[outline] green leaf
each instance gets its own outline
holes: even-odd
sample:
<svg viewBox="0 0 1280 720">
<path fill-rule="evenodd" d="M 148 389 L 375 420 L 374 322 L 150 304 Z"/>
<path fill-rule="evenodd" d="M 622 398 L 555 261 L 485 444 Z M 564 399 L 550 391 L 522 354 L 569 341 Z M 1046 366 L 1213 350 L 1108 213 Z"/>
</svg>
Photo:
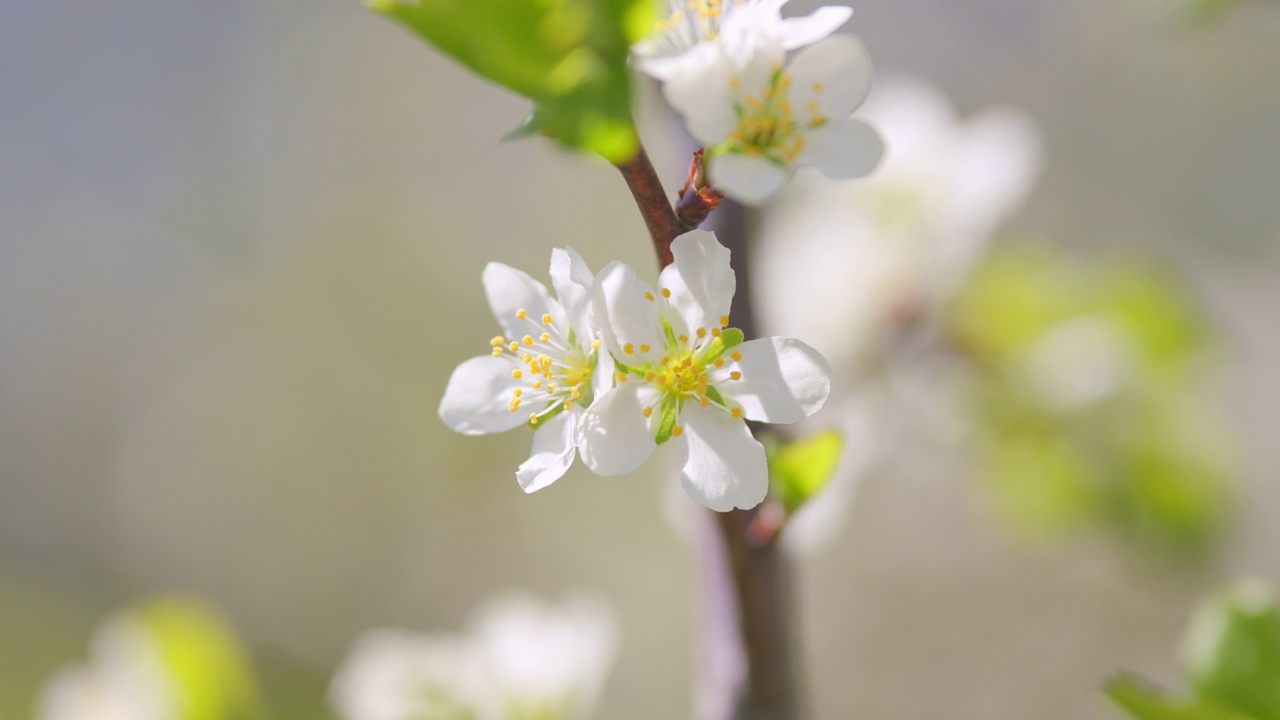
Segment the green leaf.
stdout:
<svg viewBox="0 0 1280 720">
<path fill-rule="evenodd" d="M 659 408 L 660 418 L 658 430 L 655 440 L 657 445 L 661 445 L 671 438 L 676 422 L 678 405 L 677 400 L 673 395 L 664 395 L 660 403 Z"/>
<path fill-rule="evenodd" d="M 827 431 L 779 447 L 770 454 L 769 461 L 770 479 L 779 500 L 788 513 L 794 512 L 823 489 L 834 475 L 845 441 L 839 431 Z"/>
<path fill-rule="evenodd" d="M 639 146 L 631 118 L 631 87 L 627 64 L 629 46 L 651 29 L 655 10 L 652 0 L 365 0 L 369 8 L 397 20 L 431 44 L 479 74 L 534 101 L 535 111 L 526 130 L 544 133 L 573 148 L 593 150 L 614 162 L 626 161 Z"/>
<path fill-rule="evenodd" d="M 164 669 L 172 681 L 180 720 L 227 720 L 231 718 L 255 718 L 261 716 L 260 702 L 247 655 L 232 629 L 216 610 L 193 600 L 181 598 L 170 598 L 153 602 L 139 610 L 138 618 L 156 642 Z"/>
<path fill-rule="evenodd" d="M 1119 706 L 1137 720 L 1257 720 L 1208 703 L 1171 697 L 1163 691 L 1137 676 L 1124 674 L 1107 681 L 1104 686 L 1104 692 Z"/>
<path fill-rule="evenodd" d="M 1189 678 L 1200 697 L 1248 714 L 1260 720 L 1280 719 L 1280 616 L 1274 591 L 1262 580 L 1245 580 L 1208 601 L 1197 613 L 1188 631 L 1184 646 L 1184 659 Z"/>
</svg>

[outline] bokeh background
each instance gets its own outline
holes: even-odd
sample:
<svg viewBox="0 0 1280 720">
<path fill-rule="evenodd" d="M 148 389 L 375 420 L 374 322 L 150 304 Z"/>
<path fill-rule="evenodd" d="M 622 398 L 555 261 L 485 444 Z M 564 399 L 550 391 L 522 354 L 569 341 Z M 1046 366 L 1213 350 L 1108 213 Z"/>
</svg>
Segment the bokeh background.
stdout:
<svg viewBox="0 0 1280 720">
<path fill-rule="evenodd" d="M 589 588 L 615 603 L 624 634 L 598 716 L 615 719 L 688 716 L 693 698 L 699 552 L 671 528 L 663 460 L 628 478 L 597 478 L 576 467 L 551 489 L 525 497 L 512 478 L 528 438 L 453 436 L 434 411 L 451 368 L 483 350 L 494 331 L 478 279 L 484 263 L 497 259 L 541 276 L 552 246 L 573 245 L 596 269 L 614 258 L 650 268 L 649 241 L 625 187 L 608 165 L 537 142 L 497 143 L 527 112 L 523 101 L 474 77 L 350 0 L 40 0 L 0 2 L 0 717 L 25 718 L 46 676 L 83 655 L 94 625 L 105 613 L 161 592 L 195 593 L 219 605 L 251 646 L 270 695 L 291 698 L 302 718 L 321 714 L 325 681 L 358 634 L 377 625 L 456 630 L 481 598 L 512 585 L 555 596 L 567 588 Z M 850 23 L 881 68 L 920 74 L 944 88 L 964 113 L 999 102 L 1024 109 L 1042 128 L 1046 170 L 1025 208 L 1004 230 L 1086 255 L 1119 251 L 1151 258 L 1176 276 L 1217 336 L 1220 360 L 1211 380 L 1234 451 L 1232 516 L 1216 545 L 1189 558 L 1134 548 L 1115 534 L 1089 529 L 1027 545 L 993 519 L 973 468 L 910 432 L 888 460 L 860 480 L 856 504 L 832 543 L 795 564 L 805 663 L 815 718 L 1116 718 L 1096 687 L 1121 666 L 1175 678 L 1177 640 L 1194 603 L 1206 590 L 1245 573 L 1280 579 L 1280 493 L 1273 468 L 1280 464 L 1280 322 L 1280 7 L 1260 0 L 1193 24 L 1159 1 L 1087 0 L 865 0 Z M 684 147 L 646 85 L 643 135 L 669 188 L 684 176 Z M 793 0 L 798 13 L 819 3 Z"/>
</svg>

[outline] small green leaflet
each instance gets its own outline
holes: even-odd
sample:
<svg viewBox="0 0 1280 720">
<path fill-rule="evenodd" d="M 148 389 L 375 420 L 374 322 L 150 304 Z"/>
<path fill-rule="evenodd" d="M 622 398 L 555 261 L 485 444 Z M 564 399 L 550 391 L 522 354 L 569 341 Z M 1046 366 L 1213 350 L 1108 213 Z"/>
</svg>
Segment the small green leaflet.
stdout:
<svg viewBox="0 0 1280 720">
<path fill-rule="evenodd" d="M 1136 720 L 1257 720 L 1251 716 L 1236 713 L 1218 706 L 1189 699 L 1174 698 L 1136 675 L 1124 674 L 1111 679 L 1104 686 L 1104 690 L 1110 698 Z"/>
<path fill-rule="evenodd" d="M 657 444 L 661 445 L 671 438 L 676 422 L 678 406 L 678 401 L 676 397 L 668 394 L 663 396 L 658 409 L 660 416 L 658 431 L 655 439 Z"/>
<path fill-rule="evenodd" d="M 823 489 L 834 474 L 844 445 L 844 440 L 840 432 L 832 430 L 816 434 L 807 438 L 780 446 L 769 455 L 770 478 L 774 491 L 787 513 L 794 512 Z"/>
</svg>

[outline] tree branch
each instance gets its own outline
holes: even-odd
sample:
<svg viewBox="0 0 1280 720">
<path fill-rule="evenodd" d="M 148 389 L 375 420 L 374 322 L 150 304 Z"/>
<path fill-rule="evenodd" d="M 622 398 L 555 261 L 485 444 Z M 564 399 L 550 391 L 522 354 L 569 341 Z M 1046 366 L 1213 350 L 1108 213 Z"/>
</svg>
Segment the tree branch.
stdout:
<svg viewBox="0 0 1280 720">
<path fill-rule="evenodd" d="M 677 218 L 645 149 L 641 148 L 631 160 L 617 166 L 630 189 L 650 234 L 660 267 L 664 267 L 672 262 L 671 243 L 681 232 Z"/>
<path fill-rule="evenodd" d="M 798 716 L 798 698 L 785 561 L 775 532 L 761 532 L 760 508 L 715 514 L 728 561 L 728 579 L 733 585 L 747 670 L 745 683 L 737 699 L 734 720 L 795 720 Z M 632 193 L 649 230 L 660 268 L 672 263 L 671 242 L 688 228 L 682 227 L 643 148 L 632 160 L 618 166 Z M 719 240 L 730 249 L 738 287 L 731 312 L 732 324 L 749 337 L 754 337 L 750 292 L 748 234 L 744 209 L 735 203 L 725 202 L 716 216 Z"/>
</svg>

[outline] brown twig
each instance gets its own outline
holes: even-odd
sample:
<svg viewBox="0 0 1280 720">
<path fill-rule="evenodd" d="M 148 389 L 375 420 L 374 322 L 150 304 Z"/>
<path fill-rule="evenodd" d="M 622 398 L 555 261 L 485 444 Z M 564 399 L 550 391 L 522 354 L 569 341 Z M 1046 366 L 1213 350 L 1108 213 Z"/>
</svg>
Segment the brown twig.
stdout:
<svg viewBox="0 0 1280 720">
<path fill-rule="evenodd" d="M 672 262 L 671 243 L 682 231 L 673 209 L 669 203 L 655 170 L 645 151 L 642 147 L 631 160 L 617 166 L 631 191 L 649 232 L 661 267 L 665 267 Z"/>
<path fill-rule="evenodd" d="M 788 587 L 784 558 L 776 532 L 762 532 L 758 509 L 715 514 L 724 545 L 737 604 L 738 618 L 748 671 L 736 705 L 734 720 L 794 720 L 798 715 L 798 697 Z M 683 227 L 666 196 L 650 160 L 642 149 L 632 160 L 618 166 L 633 195 L 651 235 L 660 268 L 672 263 L 671 242 L 689 227 Z M 743 208 L 728 202 L 718 215 L 718 238 L 730 249 L 739 284 L 731 312 L 732 324 L 752 337 L 753 321 L 750 304 L 747 239 L 748 235 Z M 682 197 L 698 192 L 696 178 L 682 192 Z M 715 207 L 709 207 L 698 222 Z"/>
</svg>

